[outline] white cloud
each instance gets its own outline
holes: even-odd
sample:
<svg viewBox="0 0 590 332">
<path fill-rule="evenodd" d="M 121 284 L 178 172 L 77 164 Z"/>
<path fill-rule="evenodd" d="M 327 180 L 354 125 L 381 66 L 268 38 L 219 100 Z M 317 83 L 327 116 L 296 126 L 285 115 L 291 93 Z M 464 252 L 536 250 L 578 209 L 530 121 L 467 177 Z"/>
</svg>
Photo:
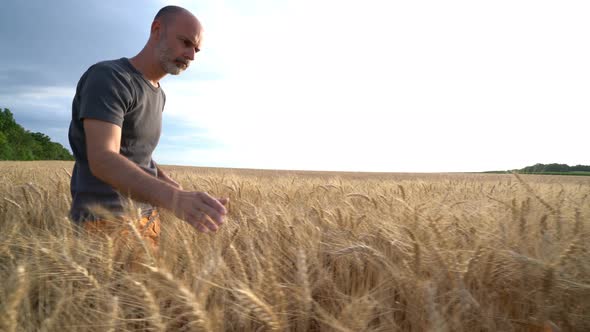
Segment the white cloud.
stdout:
<svg viewBox="0 0 590 332">
<path fill-rule="evenodd" d="M 220 74 L 221 80 L 198 80 L 199 68 L 179 79 L 167 79 L 164 86 L 168 96 L 167 115 L 207 129 L 210 139 L 223 142 L 224 148 L 201 157 L 212 163 L 232 160 L 225 166 L 279 168 L 413 171 L 447 171 L 505 169 L 520 167 L 537 162 L 589 163 L 583 158 L 584 124 L 588 122 L 590 57 L 590 46 L 583 41 L 590 26 L 585 14 L 590 8 L 585 2 L 556 3 L 547 1 L 443 2 L 434 1 L 402 2 L 305 1 L 263 2 L 239 6 L 230 1 L 184 2 L 188 9 L 194 7 L 204 22 L 206 33 L 204 50 L 193 66 L 212 69 Z"/>
<path fill-rule="evenodd" d="M 166 113 L 196 126 L 206 128 L 210 139 L 222 142 L 227 153 L 232 153 L 240 167 L 263 167 L 302 168 L 353 169 L 357 167 L 370 170 L 402 169 L 407 170 L 467 170 L 475 168 L 482 170 L 498 167 L 512 168 L 555 155 L 556 159 L 574 163 L 572 156 L 579 156 L 584 139 L 588 102 L 582 103 L 579 98 L 590 85 L 581 85 L 576 89 L 565 88 L 560 82 L 457 82 L 439 81 L 409 82 L 389 81 L 380 89 L 360 85 L 340 86 L 335 90 L 327 88 L 332 82 L 316 82 L 289 88 L 266 85 L 262 82 L 208 82 L 197 81 L 180 83 L 167 87 L 169 104 Z M 198 94 L 192 95 L 183 89 L 194 87 Z M 506 160 L 519 164 L 511 166 Z"/>
<path fill-rule="evenodd" d="M 31 86 L 25 89 L 20 89 L 23 91 L 17 91 L 11 92 L 11 96 L 28 100 L 32 99 L 33 100 L 54 99 L 59 98 L 72 98 L 75 93 L 75 88 L 63 86 Z"/>
</svg>

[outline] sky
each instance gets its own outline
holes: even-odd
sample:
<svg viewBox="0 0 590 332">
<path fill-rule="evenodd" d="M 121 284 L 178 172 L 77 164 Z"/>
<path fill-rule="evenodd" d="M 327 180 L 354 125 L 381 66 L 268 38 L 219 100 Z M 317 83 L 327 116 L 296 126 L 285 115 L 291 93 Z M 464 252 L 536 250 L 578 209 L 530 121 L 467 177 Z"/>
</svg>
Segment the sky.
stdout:
<svg viewBox="0 0 590 332">
<path fill-rule="evenodd" d="M 590 19 L 590 1 L 498 0 L 494 1 L 262 0 L 129 0 L 75 1 L 3 0 L 0 9 L 0 107 L 10 108 L 18 122 L 28 130 L 43 132 L 69 149 L 67 135 L 76 83 L 87 68 L 98 61 L 135 56 L 146 43 L 154 15 L 163 5 L 180 5 L 192 11 L 204 25 L 203 45 L 191 67 L 179 76 L 168 76 L 160 82 L 167 96 L 161 140 L 153 156 L 159 164 L 247 168 L 348 171 L 413 172 L 455 172 L 517 169 L 538 163 L 590 164 L 588 149 L 588 125 L 590 121 Z"/>
</svg>

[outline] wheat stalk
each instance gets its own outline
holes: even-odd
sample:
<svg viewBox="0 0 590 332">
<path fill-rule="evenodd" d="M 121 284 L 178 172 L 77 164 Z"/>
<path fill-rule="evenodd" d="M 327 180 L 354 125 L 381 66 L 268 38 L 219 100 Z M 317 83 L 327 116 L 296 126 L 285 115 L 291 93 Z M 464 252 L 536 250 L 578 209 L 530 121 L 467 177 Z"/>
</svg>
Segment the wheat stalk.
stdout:
<svg viewBox="0 0 590 332">
<path fill-rule="evenodd" d="M 311 286 L 309 280 L 309 275 L 307 259 L 305 252 L 302 248 L 298 248 L 296 260 L 297 276 L 297 280 L 299 284 L 301 304 L 302 306 L 302 315 L 301 315 L 304 320 L 303 325 L 307 330 L 309 322 L 308 318 L 310 317 L 312 309 L 312 295 Z"/>
<path fill-rule="evenodd" d="M 22 206 L 13 200 L 6 197 L 2 198 L 7 202 L 11 204 L 19 209 L 22 209 Z"/>
<path fill-rule="evenodd" d="M 145 307 L 150 314 L 148 320 L 154 327 L 156 331 L 165 331 L 165 325 L 163 322 L 162 317 L 160 313 L 160 309 L 157 303 L 156 298 L 150 290 L 142 283 L 138 281 L 134 280 L 129 276 L 126 277 L 131 281 L 132 285 L 138 289 L 146 305 Z"/>
<path fill-rule="evenodd" d="M 141 246 L 148 260 L 149 265 L 154 266 L 155 264 L 155 260 L 153 255 L 151 251 L 148 247 L 146 243 L 145 238 L 141 235 L 134 222 L 130 220 L 130 221 L 127 222 L 127 226 L 130 228 L 132 233 Z M 139 212 L 139 219 L 141 215 Z"/>
<path fill-rule="evenodd" d="M 234 271 L 237 271 L 238 279 L 240 281 L 244 283 L 249 283 L 249 278 L 239 253 L 233 244 L 230 244 L 229 249 L 229 255 L 231 260 L 234 265 Z"/>
<path fill-rule="evenodd" d="M 553 214 L 557 214 L 557 210 L 548 203 L 535 192 L 531 186 L 527 183 L 515 172 L 512 173 L 528 192 L 534 197 L 545 207 Z"/>
<path fill-rule="evenodd" d="M 346 197 L 350 197 L 354 198 L 354 197 L 363 199 L 364 200 L 370 203 L 372 203 L 372 201 L 370 197 L 364 194 L 358 193 L 350 193 L 346 195 Z"/>
<path fill-rule="evenodd" d="M 13 290 L 5 300 L 4 305 L 0 314 L 0 330 L 10 332 L 16 331 L 18 324 L 18 314 L 19 316 L 18 308 L 27 293 L 28 287 L 28 280 L 25 267 L 20 264 L 13 275 L 13 279 L 15 283 Z"/>
<path fill-rule="evenodd" d="M 110 332 L 114 332 L 116 329 L 118 325 L 117 320 L 118 322 L 119 310 L 119 299 L 116 295 L 112 297 L 111 306 L 112 308 L 110 313 L 108 327 L 109 327 L 107 331 Z"/>
<path fill-rule="evenodd" d="M 428 315 L 429 326 L 428 331 L 449 331 L 448 325 L 445 319 L 440 314 L 434 299 L 435 297 L 435 290 L 433 284 L 426 284 L 424 287 L 424 294 L 426 306 L 426 310 Z"/>
<path fill-rule="evenodd" d="M 111 280 L 114 270 L 114 245 L 113 240 L 110 236 L 106 235 L 106 245 L 105 243 L 106 251 L 104 256 L 105 266 L 105 272 L 106 280 L 109 281 Z"/>
<path fill-rule="evenodd" d="M 339 320 L 347 323 L 345 324 L 351 328 L 355 331 L 362 331 L 369 330 L 368 324 L 372 318 L 372 313 L 374 309 L 374 305 L 373 301 L 370 301 L 368 297 L 363 297 L 352 300 L 348 305 L 347 304 L 340 314 Z"/>
<path fill-rule="evenodd" d="M 205 312 L 193 293 L 181 283 L 174 278 L 171 273 L 160 268 L 146 265 L 146 266 L 152 273 L 154 275 L 158 277 L 174 287 L 179 293 L 181 298 L 190 309 L 194 319 L 190 323 L 191 327 L 198 331 L 211 331 L 211 322 L 209 321 L 207 313 Z"/>
<path fill-rule="evenodd" d="M 73 270 L 75 272 L 84 277 L 84 279 L 92 285 L 96 289 L 100 289 L 101 287 L 99 283 L 95 277 L 84 267 L 73 260 L 69 255 L 65 254 L 60 255 L 42 246 L 39 251 L 46 255 L 50 258 L 54 260 L 61 258 L 61 260 L 69 265 Z"/>
<path fill-rule="evenodd" d="M 286 310 L 288 302 L 288 298 L 284 290 L 284 288 L 279 281 L 278 278 L 279 273 L 275 268 L 274 260 L 270 260 L 268 266 L 268 272 L 266 275 L 269 281 L 266 285 L 269 290 L 269 293 L 273 300 L 273 303 L 276 303 L 276 307 L 278 308 L 279 314 L 282 314 L 284 310 Z M 281 319 L 281 326 L 286 326 L 285 325 Z"/>
<path fill-rule="evenodd" d="M 413 268 L 414 272 L 418 277 L 421 273 L 421 255 L 422 257 L 420 245 L 416 238 L 414 234 L 409 228 L 405 227 L 404 229 L 406 232 L 410 237 L 412 241 L 413 249 L 414 253 L 414 257 Z"/>
<path fill-rule="evenodd" d="M 319 305 L 318 303 L 314 302 L 314 311 L 317 312 L 320 321 L 329 326 L 330 328 L 340 332 L 352 332 L 356 330 L 350 329 L 342 324 L 340 320 L 334 317 L 328 312 Z"/>
<path fill-rule="evenodd" d="M 249 310 L 253 312 L 255 316 L 267 326 L 270 331 L 281 331 L 282 327 L 280 321 L 277 316 L 269 305 L 263 301 L 250 290 L 246 288 L 238 288 L 233 290 L 233 293 L 239 303 Z"/>
<path fill-rule="evenodd" d="M 42 321 L 40 329 L 41 332 L 49 332 L 55 330 L 55 326 L 58 322 L 59 315 L 62 311 L 65 304 L 69 299 L 66 295 L 62 295 L 57 302 L 50 315 L 48 316 Z"/>
</svg>

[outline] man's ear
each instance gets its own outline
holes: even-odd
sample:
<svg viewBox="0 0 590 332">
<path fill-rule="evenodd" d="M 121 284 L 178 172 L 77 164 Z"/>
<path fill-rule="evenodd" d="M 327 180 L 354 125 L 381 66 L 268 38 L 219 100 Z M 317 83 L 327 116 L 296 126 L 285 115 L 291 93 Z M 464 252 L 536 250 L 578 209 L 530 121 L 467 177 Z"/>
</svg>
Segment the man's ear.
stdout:
<svg viewBox="0 0 590 332">
<path fill-rule="evenodd" d="M 160 34 L 162 30 L 162 25 L 160 21 L 161 20 L 155 20 L 152 22 L 150 34 L 157 40 L 161 39 L 160 38 Z"/>
</svg>

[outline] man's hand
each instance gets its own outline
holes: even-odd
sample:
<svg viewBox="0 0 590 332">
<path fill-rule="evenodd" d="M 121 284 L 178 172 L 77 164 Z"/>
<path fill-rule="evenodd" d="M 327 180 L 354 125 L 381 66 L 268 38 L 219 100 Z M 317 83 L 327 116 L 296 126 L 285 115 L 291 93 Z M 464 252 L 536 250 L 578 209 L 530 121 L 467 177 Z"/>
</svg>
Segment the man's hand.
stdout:
<svg viewBox="0 0 590 332">
<path fill-rule="evenodd" d="M 218 200 L 205 193 L 199 192 L 190 192 L 182 190 L 180 185 L 162 172 L 168 181 L 160 177 L 156 178 L 148 174 L 131 161 L 120 154 L 121 128 L 117 125 L 99 120 L 84 119 L 89 167 L 94 176 L 109 184 L 120 192 L 131 196 L 132 198 L 171 210 L 176 216 L 192 225 L 202 232 L 216 231 L 223 222 L 228 210 L 224 207 L 230 201 L 226 198 Z"/>
<path fill-rule="evenodd" d="M 192 192 L 181 190 L 176 190 L 173 200 L 172 212 L 179 218 L 185 221 L 202 232 L 212 231 L 215 232 L 224 223 L 224 219 L 227 212 L 225 206 L 229 202 L 228 198 L 215 199 L 205 192 Z"/>
</svg>

